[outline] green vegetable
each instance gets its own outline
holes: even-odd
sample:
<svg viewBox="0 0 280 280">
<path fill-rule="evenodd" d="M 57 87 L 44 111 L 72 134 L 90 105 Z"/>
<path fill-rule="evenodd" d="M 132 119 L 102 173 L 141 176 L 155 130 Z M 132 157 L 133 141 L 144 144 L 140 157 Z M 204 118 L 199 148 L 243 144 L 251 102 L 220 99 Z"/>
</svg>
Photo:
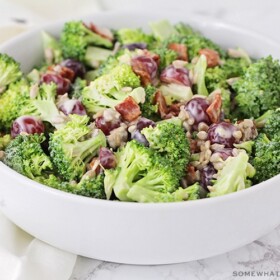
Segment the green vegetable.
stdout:
<svg viewBox="0 0 280 280">
<path fill-rule="evenodd" d="M 4 54 L 0 53 L 0 93 L 4 91 L 5 91 L 6 87 L 20 79 L 22 76 L 22 72 L 21 72 L 19 63 L 17 62 L 12 58 L 6 54 Z"/>
<path fill-rule="evenodd" d="M 13 169 L 21 174 L 33 179 L 37 177 L 42 176 L 44 172 L 50 171 L 54 168 L 50 159 L 44 152 L 41 146 L 41 144 L 45 139 L 44 135 L 31 134 L 29 135 L 19 135 L 9 143 L 5 150 L 4 163 Z"/>
<path fill-rule="evenodd" d="M 242 190 L 250 186 L 250 182 L 247 178 L 251 178 L 256 174 L 255 170 L 248 162 L 249 158 L 246 152 L 241 152 L 235 157 L 228 157 L 222 170 L 219 171 L 217 179 L 214 183 L 210 190 L 209 197 L 219 196 L 223 195 Z"/>
<path fill-rule="evenodd" d="M 29 101 L 30 97 L 30 88 L 26 80 L 22 79 L 14 83 L 10 84 L 9 88 L 0 96 L 0 131 L 9 131 L 11 127 L 14 120 L 21 115 L 21 111 L 26 107 Z"/>
<path fill-rule="evenodd" d="M 189 101 L 192 97 L 193 95 L 191 87 L 186 86 L 173 83 L 174 84 L 169 84 L 160 86 L 160 88 L 159 88 L 163 95 L 167 104 L 167 105 L 171 105 L 176 102 L 185 102 Z"/>
<path fill-rule="evenodd" d="M 84 62 L 88 46 L 102 46 L 110 49 L 113 45 L 111 41 L 95 33 L 85 26 L 82 21 L 71 21 L 66 23 L 65 24 L 61 36 L 61 45 L 62 51 L 64 58 L 73 58 Z"/>
<path fill-rule="evenodd" d="M 70 115 L 70 121 L 62 128 L 50 135 L 49 148 L 52 161 L 61 176 L 66 180 L 79 180 L 85 172 L 86 165 L 92 157 L 96 155 L 100 147 L 106 146 L 106 139 L 103 133 L 98 130 L 96 135 L 94 134 L 93 127 L 87 125 L 89 121 L 89 116 Z"/>
<path fill-rule="evenodd" d="M 157 40 L 162 41 L 169 38 L 169 37 L 173 35 L 177 35 L 177 32 L 175 28 L 171 25 L 169 21 L 165 20 L 161 20 L 159 21 L 150 23 L 150 26 L 152 30 L 152 32 L 154 36 Z"/>
<path fill-rule="evenodd" d="M 58 41 L 52 36 L 48 33 L 46 32 L 42 32 L 43 42 L 45 58 L 46 63 L 50 65 L 52 64 L 56 64 L 61 62 L 63 58 L 62 56 L 62 52 L 61 47 Z"/>
<path fill-rule="evenodd" d="M 140 29 L 133 29 L 127 28 L 123 28 L 121 29 L 120 29 L 116 32 L 117 38 L 121 44 L 125 44 L 142 43 L 146 43 L 148 46 L 152 44 L 154 40 L 154 37 L 151 35 L 145 33 Z"/>
<path fill-rule="evenodd" d="M 150 127 L 144 128 L 141 132 L 146 138 L 149 143 L 150 148 L 158 153 L 166 159 L 175 168 L 174 172 L 177 178 L 181 178 L 185 171 L 186 166 L 189 161 L 190 157 L 190 148 L 189 143 L 185 135 L 184 129 L 179 125 L 177 125 L 171 122 L 161 122 L 154 127 Z"/>
<path fill-rule="evenodd" d="M 115 196 L 122 201 L 153 202 L 159 202 L 180 201 L 185 200 L 189 197 L 186 191 L 178 190 L 179 182 L 180 179 L 174 171 L 174 166 L 169 162 L 167 157 L 164 157 L 160 154 L 148 148 L 133 140 L 127 143 L 126 146 L 117 152 L 117 167 L 113 170 L 105 170 L 105 178 L 104 182 L 107 198 L 109 198 L 113 189 Z"/>
<path fill-rule="evenodd" d="M 278 60 L 273 60 L 271 56 L 269 56 L 259 60 L 248 67 L 244 75 L 232 85 L 233 89 L 236 91 L 236 95 L 235 100 L 237 106 L 236 109 L 236 114 L 240 117 L 247 118 L 254 117 L 256 118 L 260 116 L 268 110 L 275 109 L 279 107 L 280 101 L 280 65 Z"/>
<path fill-rule="evenodd" d="M 91 46 L 87 48 L 84 60 L 85 64 L 86 64 L 91 67 L 96 68 L 98 68 L 102 62 L 106 61 L 110 55 L 111 56 L 113 53 L 113 51 L 111 50 L 106 49 L 98 47 L 93 47 Z"/>
<path fill-rule="evenodd" d="M 280 135 L 275 136 L 272 141 L 264 134 L 260 134 L 255 141 L 254 150 L 254 157 L 252 163 L 256 170 L 256 174 L 254 178 L 254 183 L 259 183 L 268 179 L 272 178 L 280 173 Z"/>
<path fill-rule="evenodd" d="M 158 107 L 155 103 L 154 101 L 155 95 L 158 89 L 150 85 L 148 85 L 145 89 L 146 94 L 145 96 L 145 100 L 144 104 L 141 104 L 140 107 L 143 117 L 144 116 L 149 119 L 156 121 L 160 119 L 158 112 Z"/>
<path fill-rule="evenodd" d="M 280 108 L 277 109 L 272 111 L 271 112 L 266 120 L 265 125 L 263 131 L 270 139 L 272 139 L 277 136 L 280 136 Z"/>
<path fill-rule="evenodd" d="M 194 78 L 194 82 L 196 86 L 196 88 L 197 94 L 207 96 L 209 95 L 207 88 L 205 84 L 205 77 L 207 66 L 207 60 L 205 55 L 201 55 L 198 60 L 194 67 L 193 72 Z"/>
<path fill-rule="evenodd" d="M 34 90 L 38 90 L 34 97 L 30 97 L 27 101 L 26 106 L 22 107 L 20 115 L 30 115 L 39 117 L 42 120 L 48 122 L 54 126 L 54 127 L 59 128 L 65 124 L 65 120 L 59 111 L 56 105 L 56 83 L 47 84 L 43 83 L 40 87 Z"/>
<path fill-rule="evenodd" d="M 155 53 L 159 55 L 160 57 L 160 62 L 159 69 L 161 70 L 165 68 L 170 65 L 174 61 L 177 59 L 178 55 L 174 50 L 169 49 L 166 47 L 159 47 L 152 51 Z"/>
</svg>

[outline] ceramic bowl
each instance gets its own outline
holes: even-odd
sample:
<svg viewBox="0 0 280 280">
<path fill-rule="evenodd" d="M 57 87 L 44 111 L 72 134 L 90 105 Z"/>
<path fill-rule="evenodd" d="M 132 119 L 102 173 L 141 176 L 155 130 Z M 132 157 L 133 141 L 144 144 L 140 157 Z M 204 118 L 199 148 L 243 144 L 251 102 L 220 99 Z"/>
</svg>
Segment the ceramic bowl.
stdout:
<svg viewBox="0 0 280 280">
<path fill-rule="evenodd" d="M 44 241 L 61 249 L 84 256 L 114 262 L 133 264 L 166 264 L 190 261 L 205 258 L 226 252 L 249 243 L 270 231 L 280 223 L 280 175 L 248 189 L 221 197 L 185 202 L 174 203 L 142 204 L 92 199 L 62 192 L 39 184 L 17 173 L 0 162 L 0 206 L 5 215 L 27 232 Z M 258 57 L 270 54 L 279 59 L 280 54 L 278 45 L 265 36 L 205 17 L 185 18 L 183 13 L 163 13 L 159 14 L 134 12 L 112 12 L 108 13 L 99 13 L 83 19 L 100 25 L 114 28 L 127 27 L 142 27 L 146 29 L 150 21 L 166 18 L 172 22 L 185 21 L 201 31 L 206 35 L 220 44 L 224 47 L 234 47 L 239 46 L 249 51 L 250 55 Z M 41 60 L 43 55 L 40 28 L 22 35 L 1 46 L 0 51 L 8 53 L 21 62 L 23 71 L 28 71 Z M 42 28 L 58 36 L 62 28 L 63 22 L 59 22 Z"/>
</svg>

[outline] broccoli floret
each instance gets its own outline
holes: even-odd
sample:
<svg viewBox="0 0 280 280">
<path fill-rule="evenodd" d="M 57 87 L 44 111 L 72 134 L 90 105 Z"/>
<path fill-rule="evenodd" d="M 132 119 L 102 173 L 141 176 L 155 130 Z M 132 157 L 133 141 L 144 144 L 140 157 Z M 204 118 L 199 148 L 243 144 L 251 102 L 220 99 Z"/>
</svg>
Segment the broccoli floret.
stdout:
<svg viewBox="0 0 280 280">
<path fill-rule="evenodd" d="M 11 138 L 10 134 L 8 134 L 1 136 L 0 134 L 0 150 L 3 150 L 7 147 L 11 140 Z"/>
<path fill-rule="evenodd" d="M 280 108 L 277 109 L 270 112 L 272 113 L 268 114 L 268 118 L 266 120 L 265 125 L 263 131 L 270 139 L 272 139 L 276 136 L 280 136 Z"/>
<path fill-rule="evenodd" d="M 61 62 L 62 60 L 62 51 L 59 42 L 52 36 L 48 33 L 46 32 L 42 32 L 43 42 L 45 59 L 46 63 L 50 65 L 53 64 L 57 64 Z"/>
<path fill-rule="evenodd" d="M 251 63 L 249 63 L 247 59 L 241 58 L 228 58 L 224 60 L 222 65 L 221 67 L 225 74 L 226 78 L 227 79 L 235 77 L 239 77 L 243 75 Z"/>
<path fill-rule="evenodd" d="M 21 72 L 19 63 L 17 62 L 11 57 L 6 54 L 4 54 L 0 53 L 0 93 L 4 91 L 8 85 L 18 80 L 22 77 L 22 72 Z"/>
<path fill-rule="evenodd" d="M 156 127 L 150 127 L 144 128 L 141 132 L 146 138 L 149 143 L 150 148 L 156 151 L 166 158 L 171 165 L 174 166 L 174 171 L 179 179 L 182 177 L 185 171 L 186 166 L 189 161 L 190 157 L 190 148 L 189 143 L 185 135 L 184 129 L 179 125 L 177 125 L 171 122 L 161 122 L 156 125 Z"/>
<path fill-rule="evenodd" d="M 86 165 L 91 158 L 96 155 L 99 148 L 106 145 L 106 139 L 104 134 L 98 130 L 96 136 L 92 126 L 88 126 L 89 118 L 88 116 L 70 115 L 70 121 L 62 128 L 50 135 L 49 148 L 51 158 L 60 175 L 66 180 L 79 180 L 85 172 Z"/>
<path fill-rule="evenodd" d="M 5 150 L 4 163 L 16 171 L 32 179 L 42 176 L 44 172 L 50 171 L 54 168 L 50 159 L 44 152 L 40 144 L 45 141 L 44 135 L 34 134 L 29 135 L 19 135 L 9 143 Z"/>
<path fill-rule="evenodd" d="M 194 35 L 199 35 L 201 34 L 197 31 L 196 31 L 190 26 L 184 23 L 180 22 L 176 24 L 175 23 L 175 27 L 177 31 L 179 34 L 179 35 L 183 36 Z"/>
<path fill-rule="evenodd" d="M 183 193 L 178 193 L 176 196 L 172 194 L 178 189 L 180 178 L 175 175 L 173 166 L 170 163 L 167 158 L 162 157 L 160 154 L 152 150 L 133 140 L 133 141 L 127 143 L 126 146 L 117 152 L 117 167 L 113 170 L 105 170 L 105 179 L 104 181 L 106 193 L 108 198 L 113 189 L 115 196 L 122 201 L 153 202 L 159 202 L 178 201 L 186 199 L 187 195 Z"/>
<path fill-rule="evenodd" d="M 207 88 L 205 84 L 205 78 L 207 66 L 207 60 L 205 55 L 201 55 L 195 65 L 193 69 L 193 73 L 195 88 L 197 94 L 207 96 L 209 95 Z"/>
<path fill-rule="evenodd" d="M 5 131 L 9 131 L 11 127 L 12 123 L 16 118 L 20 116 L 21 110 L 26 107 L 29 101 L 30 97 L 30 88 L 28 84 L 25 80 L 22 79 L 14 83 L 10 84 L 9 88 L 0 96 L 0 130 Z"/>
<path fill-rule="evenodd" d="M 254 178 L 254 182 L 259 183 L 268 179 L 272 178 L 280 173 L 280 135 L 275 136 L 273 140 L 269 140 L 265 134 L 260 134 L 255 141 L 254 148 L 254 157 L 252 163 L 256 170 L 256 174 Z"/>
<path fill-rule="evenodd" d="M 170 105 L 174 103 L 175 102 L 185 102 L 189 101 L 192 97 L 193 95 L 191 87 L 186 86 L 173 83 L 171 84 L 163 85 L 159 88 L 163 95 L 165 99 L 167 105 Z"/>
<path fill-rule="evenodd" d="M 86 174 L 82 177 L 82 178 L 80 182 L 77 184 L 73 184 L 68 187 L 68 191 L 75 194 L 84 196 L 89 197 L 101 199 L 106 199 L 106 197 L 104 187 L 104 179 L 105 175 L 104 174 L 100 174 L 95 177 L 92 177 Z"/>
<path fill-rule="evenodd" d="M 140 108 L 143 116 L 144 116 L 147 118 L 155 121 L 160 120 L 160 117 L 158 113 L 158 106 L 155 104 L 154 103 L 155 93 L 157 92 L 157 88 L 154 87 L 150 85 L 148 85 L 145 89 L 146 94 L 144 103 L 140 105 Z"/>
<path fill-rule="evenodd" d="M 114 91 L 118 91 L 125 87 L 129 87 L 133 88 L 140 87 L 141 85 L 140 79 L 133 71 L 130 65 L 124 64 L 120 64 L 122 65 L 119 65 L 113 69 L 107 74 L 103 75 L 97 79 L 93 81 L 94 85 L 95 85 L 96 89 L 102 93 L 108 94 L 109 93 L 113 90 Z"/>
<path fill-rule="evenodd" d="M 140 29 L 133 29 L 127 28 L 124 28 L 120 29 L 116 32 L 117 38 L 120 43 L 124 45 L 126 44 L 141 43 L 146 43 L 148 46 L 152 44 L 154 40 L 154 38 L 152 35 L 146 34 Z"/>
<path fill-rule="evenodd" d="M 242 142 L 238 144 L 234 144 L 234 147 L 240 149 L 244 149 L 247 153 L 248 154 L 250 155 L 252 152 L 254 144 L 254 141 L 251 140 L 249 141 Z"/>
<path fill-rule="evenodd" d="M 113 45 L 111 41 L 95 33 L 85 26 L 82 21 L 70 21 L 65 24 L 61 36 L 61 45 L 64 58 L 73 58 L 82 61 L 84 61 L 87 49 L 89 46 L 94 45 L 103 46 L 109 48 Z"/>
<path fill-rule="evenodd" d="M 154 50 L 152 51 L 155 53 L 159 55 L 160 57 L 160 62 L 159 69 L 161 70 L 165 68 L 171 64 L 172 64 L 173 61 L 177 59 L 178 55 L 174 50 L 169 49 L 166 47 L 161 47 Z"/>
<path fill-rule="evenodd" d="M 256 118 L 260 116 L 268 110 L 278 108 L 280 103 L 280 65 L 278 60 L 273 60 L 271 56 L 268 56 L 257 61 L 249 66 L 243 76 L 235 82 L 232 86 L 236 93 L 235 101 L 237 106 L 236 111 L 239 115 L 239 117 L 247 118 L 254 117 Z"/>
<path fill-rule="evenodd" d="M 98 112 L 107 108 L 113 108 L 120 103 L 126 98 L 129 96 L 132 96 L 134 100 L 138 103 L 143 103 L 145 99 L 145 92 L 143 88 L 141 87 L 136 88 L 133 90 L 129 92 L 125 91 L 116 91 L 112 92 L 108 95 L 97 90 L 95 86 L 94 82 L 87 87 L 83 90 L 82 95 L 82 101 L 88 113 L 90 113 L 94 114 Z"/>
<path fill-rule="evenodd" d="M 219 196 L 223 195 L 242 190 L 250 186 L 250 182 L 247 178 L 251 178 L 256 174 L 255 170 L 248 162 L 249 158 L 245 151 L 241 151 L 236 157 L 228 157 L 225 162 L 225 166 L 218 173 L 217 179 L 211 187 L 210 190 L 209 197 Z"/>
<path fill-rule="evenodd" d="M 73 85 L 72 84 L 72 88 L 71 97 L 74 99 L 80 99 L 82 97 L 82 93 L 83 89 L 87 86 L 87 81 L 82 79 L 78 77 L 75 81 Z"/>
<path fill-rule="evenodd" d="M 134 73 L 129 65 L 125 64 L 121 64 L 116 67 L 107 74 L 104 75 L 91 82 L 91 84 L 83 90 L 82 95 L 82 100 L 84 105 L 89 113 L 95 113 L 103 109 L 108 108 L 113 108 L 122 101 L 128 96 L 133 95 L 140 85 L 140 78 L 136 75 Z M 131 92 L 123 91 L 121 90 L 126 87 L 137 88 Z M 143 96 L 145 94 L 143 90 L 142 92 Z"/>
<path fill-rule="evenodd" d="M 54 127 L 59 128 L 64 125 L 65 121 L 63 115 L 59 111 L 56 105 L 56 84 L 52 83 L 48 84 L 43 83 L 39 88 L 37 93 L 35 97 L 31 97 L 27 102 L 26 106 L 21 109 L 20 115 L 30 115 L 40 117 L 41 120 L 48 122 L 54 126 Z"/>
</svg>

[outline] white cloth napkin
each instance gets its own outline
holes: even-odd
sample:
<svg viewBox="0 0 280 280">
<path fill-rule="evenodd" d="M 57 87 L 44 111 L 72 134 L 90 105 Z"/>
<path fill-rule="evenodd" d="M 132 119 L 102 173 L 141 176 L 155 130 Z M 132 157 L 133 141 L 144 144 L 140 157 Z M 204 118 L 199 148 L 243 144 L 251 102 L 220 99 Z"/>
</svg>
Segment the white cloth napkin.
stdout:
<svg viewBox="0 0 280 280">
<path fill-rule="evenodd" d="M 23 231 L 6 218 L 0 211 L 0 280 L 68 280 L 72 273 L 73 268 L 76 262 L 76 255 L 62 251 L 36 239 Z"/>
</svg>

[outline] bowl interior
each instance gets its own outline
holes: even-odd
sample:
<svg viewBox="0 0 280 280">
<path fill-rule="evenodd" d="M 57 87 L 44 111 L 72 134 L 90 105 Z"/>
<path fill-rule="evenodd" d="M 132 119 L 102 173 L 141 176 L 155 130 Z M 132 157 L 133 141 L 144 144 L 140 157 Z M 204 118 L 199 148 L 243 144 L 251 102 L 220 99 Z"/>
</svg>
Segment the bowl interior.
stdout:
<svg viewBox="0 0 280 280">
<path fill-rule="evenodd" d="M 145 31 L 149 31 L 149 22 L 167 18 L 173 23 L 181 21 L 189 24 L 199 31 L 225 48 L 229 48 L 240 47 L 248 51 L 251 56 L 257 58 L 271 54 L 274 58 L 280 58 L 279 46 L 272 40 L 258 33 L 222 22 L 218 21 L 213 18 L 196 16 L 193 18 L 186 18 L 184 14 L 178 13 L 147 13 L 139 15 L 139 13 L 131 11 L 125 12 L 114 12 L 98 13 L 93 16 L 88 16 L 83 18 L 84 21 L 92 21 L 98 25 L 110 27 L 115 29 L 125 27 L 129 27 L 133 28 L 142 27 Z M 43 49 L 41 35 L 42 30 L 49 32 L 53 35 L 58 37 L 63 27 L 63 21 L 61 21 L 50 25 L 42 26 L 27 33 L 19 36 L 2 45 L 0 51 L 7 53 L 13 57 L 21 63 L 23 71 L 27 72 L 31 70 L 34 66 L 39 65 L 43 58 Z"/>
</svg>

